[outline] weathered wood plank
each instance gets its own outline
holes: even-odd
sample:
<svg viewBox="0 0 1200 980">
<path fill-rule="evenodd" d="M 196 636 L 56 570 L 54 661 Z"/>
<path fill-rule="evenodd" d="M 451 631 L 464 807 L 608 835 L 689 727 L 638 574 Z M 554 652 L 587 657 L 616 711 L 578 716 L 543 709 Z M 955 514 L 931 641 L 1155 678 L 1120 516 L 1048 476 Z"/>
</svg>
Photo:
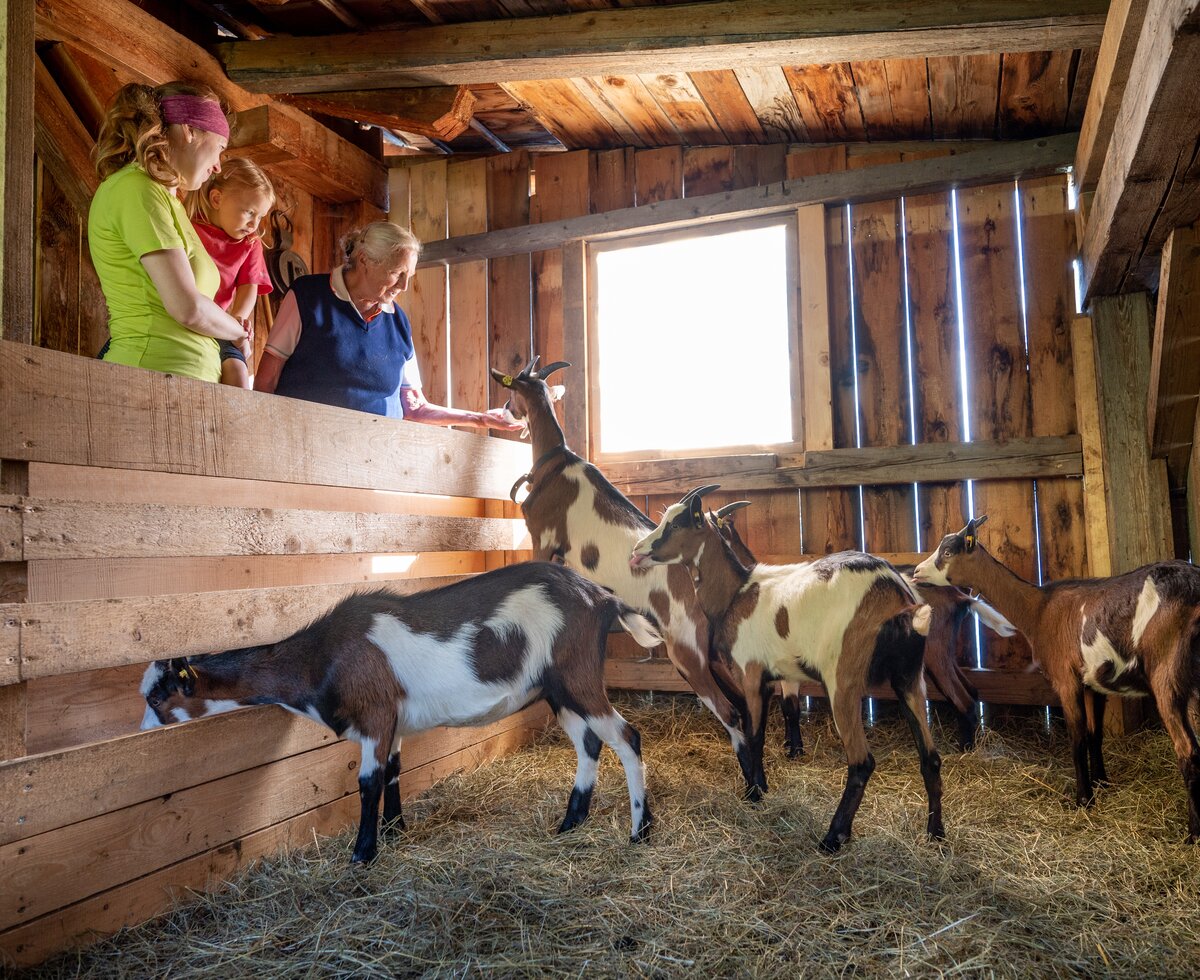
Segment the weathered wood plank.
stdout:
<svg viewBox="0 0 1200 980">
<path fill-rule="evenodd" d="M 754 111 L 769 142 L 808 142 L 811 138 L 788 79 L 780 67 L 740 67 L 734 72 L 745 95 Z"/>
<path fill-rule="evenodd" d="M 1200 224 L 1174 230 L 1164 245 L 1151 353 L 1147 408 L 1147 421 L 1151 455 L 1166 457 L 1172 486 L 1181 487 L 1186 484 L 1186 471 L 1191 454 L 1193 430 L 1200 397 L 1200 254 Z"/>
<path fill-rule="evenodd" d="M 857 486 L 861 484 L 896 484 L 1050 477 L 1077 476 L 1082 473 L 1080 441 L 1076 434 L 1058 437 L 1016 438 L 1007 441 L 941 442 L 889 447 L 845 448 L 792 454 L 764 454 L 734 457 L 708 457 L 604 463 L 605 474 L 623 493 L 673 492 L 703 482 L 721 482 L 726 489 L 759 489 Z"/>
<path fill-rule="evenodd" d="M 1069 77 L 1073 51 L 1068 50 L 1004 53 L 1002 60 L 998 119 L 1000 139 L 1017 139 L 1049 131 L 1060 131 L 1065 128 L 1069 99 Z"/>
<path fill-rule="evenodd" d="M 563 306 L 563 358 L 574 367 L 578 378 L 589 378 L 587 324 L 588 290 L 587 279 L 588 267 L 585 244 L 573 241 L 562 248 Z M 568 445 L 585 452 L 590 445 L 590 419 L 587 384 L 576 384 L 562 403 L 562 425 Z"/>
<path fill-rule="evenodd" d="M 34 154 L 36 138 L 35 91 L 34 11 L 29 3 L 9 2 L 0 13 L 4 30 L 3 63 L 5 81 L 0 109 L 0 130 L 3 134 L 3 171 L 0 175 L 0 217 L 3 223 L 3 253 L 0 257 L 0 337 L 29 344 L 32 340 L 34 324 L 34 249 L 30 232 L 34 225 Z"/>
<path fill-rule="evenodd" d="M 811 139 L 829 142 L 863 140 L 867 135 L 861 108 L 855 93 L 855 81 L 849 64 L 841 62 L 812 65 L 784 66 L 783 71 L 798 107 L 800 117 Z"/>
<path fill-rule="evenodd" d="M 448 278 L 445 266 L 420 269 L 413 278 L 410 294 L 402 302 L 410 318 L 423 391 L 429 401 L 439 405 L 447 404 L 451 364 L 449 359 Z M 420 164 L 410 169 L 410 187 L 411 229 L 423 244 L 447 239 L 447 162 L 443 159 Z"/>
<path fill-rule="evenodd" d="M 530 219 L 537 222 L 563 219 L 587 214 L 589 210 L 589 151 L 576 151 L 563 154 L 545 154 L 537 158 L 535 166 L 536 192 L 530 199 Z M 564 359 L 564 309 L 563 257 L 561 249 L 532 253 L 531 260 L 533 315 L 533 352 L 541 356 L 543 365 Z"/>
<path fill-rule="evenodd" d="M 1071 134 L 1028 141 L 994 144 L 957 155 L 910 161 L 896 164 L 814 175 L 764 187 L 750 188 L 698 198 L 645 202 L 639 196 L 638 205 L 574 219 L 452 239 L 425 250 L 421 263 L 470 261 L 560 246 L 565 240 L 606 238 L 636 230 L 690 226 L 735 216 L 749 216 L 785 212 L 806 204 L 856 202 L 894 198 L 907 193 L 920 194 L 954 186 L 963 187 L 1017 177 L 1041 176 L 1065 171 L 1073 158 L 1076 136 Z"/>
<path fill-rule="evenodd" d="M 1157 264 L 1143 269 L 1142 256 L 1155 257 L 1172 229 L 1200 219 L 1199 176 L 1192 165 L 1200 132 L 1200 106 L 1195 97 L 1194 81 L 1200 66 L 1200 4 L 1195 0 L 1150 0 L 1114 129 L 1087 222 L 1081 248 L 1082 276 L 1087 299 L 1155 285 L 1145 277 L 1157 273 Z M 1163 222 L 1161 212 L 1169 212 L 1171 220 Z"/>
<path fill-rule="evenodd" d="M 286 398 L 213 386 L 206 383 L 0 341 L 0 375 L 6 380 L 0 391 L 0 457 L 5 458 L 312 484 L 507 498 L 513 476 L 528 467 L 529 449 L 439 428 L 413 424 Z"/>
<path fill-rule="evenodd" d="M 4 631 L 19 632 L 22 677 L 33 678 L 150 661 L 159 657 L 203 653 L 273 642 L 285 638 L 363 586 L 353 583 L 347 584 L 236 590 L 179 595 L 67 602 L 0 605 L 0 617 L 17 625 Z M 389 582 L 388 589 L 405 594 L 452 583 L 457 577 L 430 579 L 408 579 Z"/>
<path fill-rule="evenodd" d="M 1080 130 L 1080 139 L 1076 157 L 1074 178 L 1081 192 L 1092 191 L 1097 184 L 1112 136 L 1149 0 L 1112 0 L 1109 6 L 1090 91 Z"/>
<path fill-rule="evenodd" d="M 1097 0 L 1072 0 L 1059 4 L 1052 14 L 1033 0 L 972 0 L 947 6 L 903 0 L 892 4 L 794 3 L 789 0 L 744 0 L 740 2 L 695 3 L 672 7 L 640 7 L 402 29 L 347 33 L 323 37 L 280 37 L 216 45 L 231 78 L 253 90 L 294 92 L 395 86 L 575 78 L 608 72 L 617 75 L 819 63 L 864 59 L 1088 47 L 1099 44 L 1105 6 Z"/>
<path fill-rule="evenodd" d="M 638 76 L 649 93 L 655 100 L 678 134 L 679 140 L 685 143 L 724 143 L 728 140 L 721 130 L 706 101 L 687 74 L 662 72 L 657 74 L 646 74 Z"/>
<path fill-rule="evenodd" d="M 1080 316 L 1072 319 L 1071 336 L 1075 400 L 1082 446 L 1085 531 L 1089 575 L 1097 577 L 1106 577 L 1114 573 L 1109 533 L 1110 520 L 1103 445 L 1100 386 L 1098 381 L 1094 331 L 1091 318 Z"/>
<path fill-rule="evenodd" d="M 1058 705 L 1058 699 L 1041 673 L 1017 673 L 1006 671 L 969 669 L 964 672 L 978 690 L 983 701 L 993 703 L 1032 705 Z M 691 689 L 668 661 L 658 659 L 637 661 L 610 659 L 606 664 L 606 682 L 609 688 L 620 689 L 687 692 Z M 888 684 L 869 687 L 866 696 L 894 701 L 896 694 Z M 812 697 L 827 697 L 822 685 L 815 683 L 801 685 L 801 694 Z M 943 700 L 936 686 L 929 684 L 928 694 L 931 700 Z"/>
<path fill-rule="evenodd" d="M 488 344 L 489 336 L 487 309 L 488 268 L 485 261 L 455 264 L 449 271 L 450 360 L 452 389 L 449 403 L 453 407 L 482 412 L 489 406 Z M 482 233 L 487 231 L 487 165 L 484 159 L 450 162 L 447 173 L 448 234 L 454 236 Z"/>
<path fill-rule="evenodd" d="M 89 156 L 94 141 L 41 59 L 35 59 L 35 142 L 37 155 L 54 177 L 55 182 L 85 222 L 91 200 L 100 181 Z"/>
<path fill-rule="evenodd" d="M 929 93 L 933 135 L 934 139 L 957 138 L 991 138 L 995 131 L 999 91 L 997 80 L 1000 76 L 1000 54 L 985 54 L 968 57 L 932 57 L 928 59 Z"/>
<path fill-rule="evenodd" d="M 689 76 L 706 103 L 722 131 L 732 144 L 760 144 L 766 142 L 767 137 L 755 112 L 742 88 L 734 71 L 730 70 L 690 71 Z"/>
<path fill-rule="evenodd" d="M 800 313 L 803 414 L 804 425 L 803 444 L 806 451 L 833 449 L 832 400 L 830 366 L 830 327 L 825 208 L 819 204 L 797 209 L 797 229 L 799 260 Z"/>
<path fill-rule="evenodd" d="M 366 90 L 283 95 L 281 100 L 304 110 L 448 141 L 462 134 L 470 124 L 476 102 L 475 97 L 468 88 L 461 86 L 442 86 L 402 89 L 370 89 Z"/>
</svg>

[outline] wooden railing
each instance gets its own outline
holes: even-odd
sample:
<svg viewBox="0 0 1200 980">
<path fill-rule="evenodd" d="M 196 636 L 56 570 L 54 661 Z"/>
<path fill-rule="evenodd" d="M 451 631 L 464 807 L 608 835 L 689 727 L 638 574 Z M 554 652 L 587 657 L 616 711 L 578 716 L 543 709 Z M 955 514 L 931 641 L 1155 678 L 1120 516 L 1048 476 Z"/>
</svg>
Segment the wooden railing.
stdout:
<svg viewBox="0 0 1200 980">
<path fill-rule="evenodd" d="M 0 759 L 0 962 L 28 963 L 163 911 L 182 889 L 205 889 L 259 856 L 356 822 L 358 747 L 275 707 L 257 708 L 139 733 L 144 705 L 137 686 L 147 661 L 269 642 L 289 635 L 353 590 L 382 585 L 403 592 L 444 584 L 506 562 L 527 548 L 524 525 L 507 496 L 513 479 L 530 465 L 527 446 L 141 371 L 0 341 Z M 483 729 L 437 730 L 404 741 L 402 793 L 411 797 L 445 774 L 519 747 L 548 721 L 548 710 L 537 706 Z"/>
</svg>

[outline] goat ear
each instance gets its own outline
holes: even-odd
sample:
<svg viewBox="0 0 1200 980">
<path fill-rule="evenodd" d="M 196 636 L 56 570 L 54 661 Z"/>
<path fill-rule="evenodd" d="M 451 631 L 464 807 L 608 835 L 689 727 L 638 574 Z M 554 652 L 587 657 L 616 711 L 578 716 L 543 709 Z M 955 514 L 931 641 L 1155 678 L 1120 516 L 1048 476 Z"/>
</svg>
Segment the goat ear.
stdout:
<svg viewBox="0 0 1200 980">
<path fill-rule="evenodd" d="M 175 658 L 170 661 L 169 670 L 175 677 L 184 695 L 190 697 L 194 695 L 197 676 L 194 669 L 186 658 Z"/>
<path fill-rule="evenodd" d="M 490 371 L 492 378 L 503 387 L 508 388 L 512 386 L 514 380 L 513 376 L 503 374 L 492 367 Z"/>
<path fill-rule="evenodd" d="M 566 388 L 564 385 L 555 385 L 551 386 L 548 386 L 549 395 L 552 402 L 561 401 L 565 394 Z"/>
</svg>

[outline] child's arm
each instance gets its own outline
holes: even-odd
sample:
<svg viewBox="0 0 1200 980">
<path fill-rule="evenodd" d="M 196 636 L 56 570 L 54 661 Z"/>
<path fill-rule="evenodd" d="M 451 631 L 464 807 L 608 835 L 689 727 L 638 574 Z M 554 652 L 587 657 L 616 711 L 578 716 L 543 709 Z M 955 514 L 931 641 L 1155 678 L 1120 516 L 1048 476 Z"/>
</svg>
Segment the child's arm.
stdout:
<svg viewBox="0 0 1200 980">
<path fill-rule="evenodd" d="M 259 287 L 255 282 L 241 284 L 236 287 L 233 299 L 228 309 L 229 314 L 239 320 L 244 320 L 252 316 L 259 291 Z"/>
</svg>

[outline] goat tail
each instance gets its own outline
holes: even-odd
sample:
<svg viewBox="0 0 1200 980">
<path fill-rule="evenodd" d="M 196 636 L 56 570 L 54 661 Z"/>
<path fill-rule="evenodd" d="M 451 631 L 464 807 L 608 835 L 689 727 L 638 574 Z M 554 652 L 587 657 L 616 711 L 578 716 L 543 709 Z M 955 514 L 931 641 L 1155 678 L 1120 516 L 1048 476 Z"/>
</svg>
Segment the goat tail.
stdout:
<svg viewBox="0 0 1200 980">
<path fill-rule="evenodd" d="M 927 603 L 923 603 L 912 610 L 912 624 L 914 632 L 924 637 L 928 636 L 932 624 L 933 610 L 931 606 Z"/>
<path fill-rule="evenodd" d="M 663 636 L 649 618 L 622 603 L 618 607 L 616 617 L 624 628 L 641 647 L 648 649 L 655 647 L 665 642 Z"/>
<path fill-rule="evenodd" d="M 978 598 L 970 597 L 969 602 L 970 611 L 978 615 L 981 622 L 1000 636 L 1007 637 L 1015 634 L 1018 630 L 1010 621 L 991 605 Z"/>
</svg>

